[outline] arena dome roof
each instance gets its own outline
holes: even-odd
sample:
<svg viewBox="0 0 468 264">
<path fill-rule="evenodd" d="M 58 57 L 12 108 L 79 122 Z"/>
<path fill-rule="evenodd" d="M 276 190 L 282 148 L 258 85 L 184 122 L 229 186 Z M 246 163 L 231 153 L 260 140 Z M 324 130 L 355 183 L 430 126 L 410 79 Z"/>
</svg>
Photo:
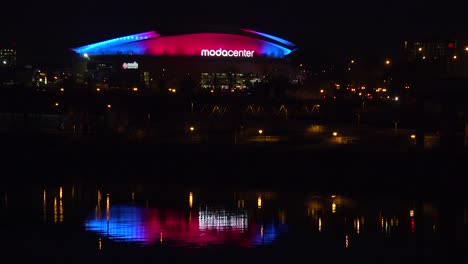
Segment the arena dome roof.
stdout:
<svg viewBox="0 0 468 264">
<path fill-rule="evenodd" d="M 166 56 L 191 56 L 222 57 L 255 57 L 278 58 L 284 58 L 297 49 L 295 44 L 284 39 L 269 34 L 247 29 L 241 29 L 236 32 L 224 31 L 209 31 L 201 33 L 190 33 L 162 35 L 155 31 L 151 31 L 115 38 L 71 49 L 81 55 L 95 56 L 104 55 L 143 55 Z"/>
</svg>

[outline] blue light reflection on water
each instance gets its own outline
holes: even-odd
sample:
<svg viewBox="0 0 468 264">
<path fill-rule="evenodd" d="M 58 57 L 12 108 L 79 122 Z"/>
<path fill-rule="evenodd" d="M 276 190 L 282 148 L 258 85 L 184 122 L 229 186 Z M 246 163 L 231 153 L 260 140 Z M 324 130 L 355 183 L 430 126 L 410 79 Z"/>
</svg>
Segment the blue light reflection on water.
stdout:
<svg viewBox="0 0 468 264">
<path fill-rule="evenodd" d="M 254 238 L 254 244 L 258 245 L 265 244 L 270 244 L 274 242 L 280 234 L 288 232 L 287 231 L 287 225 L 283 224 L 281 224 L 277 226 L 271 223 L 265 225 L 260 228 L 262 229 Z"/>
<path fill-rule="evenodd" d="M 113 206 L 106 215 L 102 215 L 102 213 L 96 211 L 96 213 L 86 221 L 84 229 L 119 240 L 144 243 L 148 243 L 150 241 L 146 234 L 145 229 L 146 229 L 144 220 L 145 208 L 134 206 Z"/>
</svg>

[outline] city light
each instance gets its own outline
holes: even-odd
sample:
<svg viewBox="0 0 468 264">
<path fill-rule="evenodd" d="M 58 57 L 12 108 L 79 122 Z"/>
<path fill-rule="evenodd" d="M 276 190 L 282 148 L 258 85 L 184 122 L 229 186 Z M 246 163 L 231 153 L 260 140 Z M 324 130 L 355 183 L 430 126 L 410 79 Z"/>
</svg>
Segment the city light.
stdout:
<svg viewBox="0 0 468 264">
<path fill-rule="evenodd" d="M 193 204 L 193 192 L 189 192 L 189 207 L 192 208 Z"/>
</svg>

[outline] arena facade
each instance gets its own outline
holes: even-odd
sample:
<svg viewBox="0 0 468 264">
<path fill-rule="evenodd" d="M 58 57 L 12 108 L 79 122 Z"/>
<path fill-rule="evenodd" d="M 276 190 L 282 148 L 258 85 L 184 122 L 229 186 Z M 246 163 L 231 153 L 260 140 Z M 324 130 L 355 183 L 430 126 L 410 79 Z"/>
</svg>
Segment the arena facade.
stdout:
<svg viewBox="0 0 468 264">
<path fill-rule="evenodd" d="M 207 30 L 200 32 L 189 32 L 168 34 L 162 35 L 155 31 L 151 31 L 115 38 L 71 49 L 78 55 L 76 74 L 81 82 L 98 90 L 110 90 L 153 91 L 175 93 L 249 93 L 258 87 L 270 83 L 275 79 L 289 80 L 293 74 L 294 68 L 291 63 L 291 54 L 298 49 L 295 44 L 284 39 L 269 34 L 247 29 Z"/>
</svg>

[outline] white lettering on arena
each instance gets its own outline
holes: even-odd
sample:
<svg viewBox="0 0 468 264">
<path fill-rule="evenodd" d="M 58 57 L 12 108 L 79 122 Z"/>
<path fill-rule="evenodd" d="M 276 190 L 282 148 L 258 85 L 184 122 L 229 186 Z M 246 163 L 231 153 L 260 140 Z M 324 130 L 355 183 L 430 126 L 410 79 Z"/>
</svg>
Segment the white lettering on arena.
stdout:
<svg viewBox="0 0 468 264">
<path fill-rule="evenodd" d="M 202 49 L 201 52 L 201 56 L 208 56 L 227 57 L 253 57 L 255 51 L 251 50 L 227 50 L 220 48 L 216 50 L 214 49 Z"/>
<path fill-rule="evenodd" d="M 123 63 L 122 66 L 123 69 L 138 69 L 138 63 L 134 61 L 133 63 Z"/>
</svg>

